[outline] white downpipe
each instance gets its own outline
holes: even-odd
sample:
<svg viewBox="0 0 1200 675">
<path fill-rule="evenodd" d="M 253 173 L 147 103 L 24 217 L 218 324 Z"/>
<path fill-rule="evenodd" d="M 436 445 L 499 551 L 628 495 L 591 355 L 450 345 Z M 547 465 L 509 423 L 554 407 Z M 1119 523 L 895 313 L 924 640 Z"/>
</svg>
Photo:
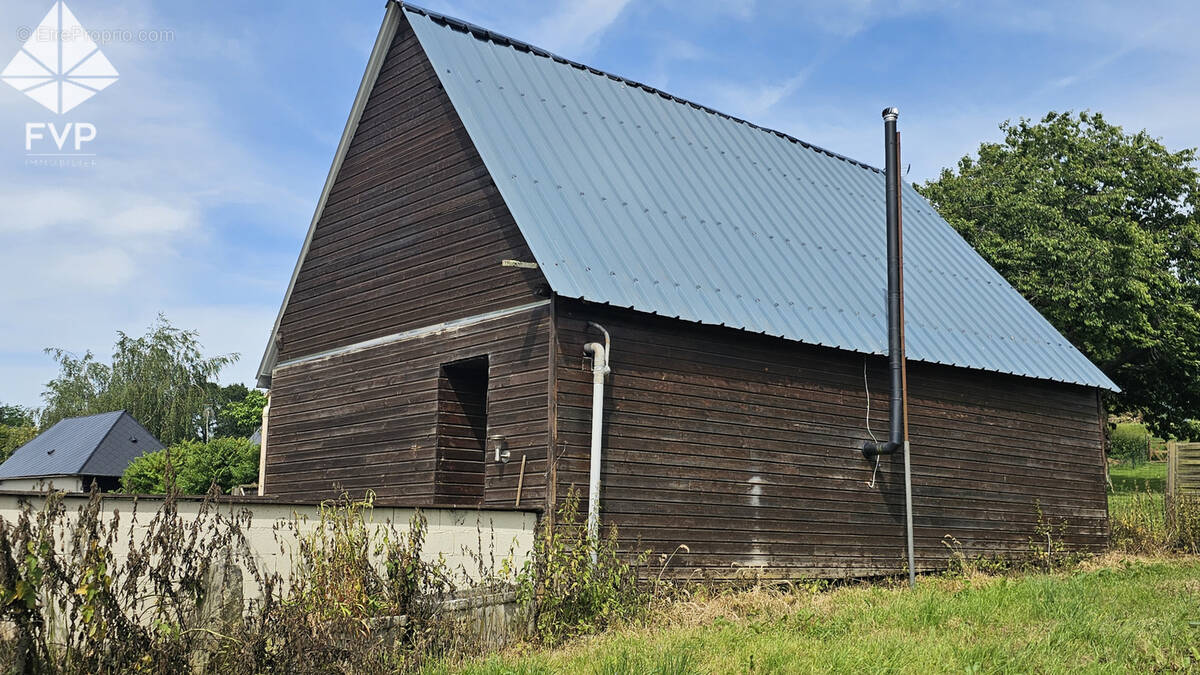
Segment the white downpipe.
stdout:
<svg viewBox="0 0 1200 675">
<path fill-rule="evenodd" d="M 592 559 L 594 564 L 597 560 L 599 533 L 602 446 L 604 391 L 605 377 L 610 372 L 609 361 L 611 355 L 609 333 L 597 323 L 589 322 L 589 326 L 593 327 L 604 334 L 605 341 L 603 345 L 594 342 L 585 344 L 584 351 L 593 357 L 593 389 L 590 464 L 587 521 L 586 525 L 588 536 L 592 544 Z"/>
<path fill-rule="evenodd" d="M 915 566 L 913 532 L 911 464 L 910 444 L 906 437 L 903 448 L 904 456 L 905 486 L 907 551 L 910 588 L 915 588 Z"/>
<path fill-rule="evenodd" d="M 260 454 L 258 480 L 258 495 L 262 496 L 266 495 L 266 459 L 269 428 L 268 430 L 271 398 L 270 389 L 267 392 L 267 402 L 262 411 L 261 421 L 260 444 Z"/>
</svg>

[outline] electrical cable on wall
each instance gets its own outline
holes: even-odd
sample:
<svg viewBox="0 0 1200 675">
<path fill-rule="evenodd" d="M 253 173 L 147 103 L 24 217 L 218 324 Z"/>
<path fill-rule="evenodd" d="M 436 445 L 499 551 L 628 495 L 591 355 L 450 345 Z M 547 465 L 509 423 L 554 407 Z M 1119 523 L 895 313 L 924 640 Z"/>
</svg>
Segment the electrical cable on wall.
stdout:
<svg viewBox="0 0 1200 675">
<path fill-rule="evenodd" d="M 879 444 L 871 429 L 870 422 L 870 413 L 871 403 L 869 385 L 867 374 L 868 359 L 864 357 L 863 369 L 864 377 L 864 387 L 866 398 L 866 429 L 871 438 L 874 443 Z M 874 489 L 881 456 L 877 454 L 875 457 L 875 464 L 870 481 L 866 483 L 869 488 Z"/>
</svg>

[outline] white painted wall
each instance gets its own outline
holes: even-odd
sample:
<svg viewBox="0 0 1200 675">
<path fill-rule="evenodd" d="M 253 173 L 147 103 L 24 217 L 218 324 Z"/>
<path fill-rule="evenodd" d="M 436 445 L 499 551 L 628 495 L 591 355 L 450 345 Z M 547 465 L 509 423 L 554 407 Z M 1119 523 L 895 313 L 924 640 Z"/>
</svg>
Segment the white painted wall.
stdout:
<svg viewBox="0 0 1200 675">
<path fill-rule="evenodd" d="M 79 493 L 83 492 L 83 482 L 81 478 L 76 476 L 57 476 L 59 477 L 17 478 L 0 480 L 0 491 L 33 491 L 56 490 Z"/>
<path fill-rule="evenodd" d="M 428 524 L 422 558 L 435 561 L 440 555 L 463 582 L 478 575 L 480 558 L 486 566 L 496 566 L 484 572 L 496 572 L 506 559 L 519 568 L 530 555 L 537 521 L 537 514 L 531 511 L 436 508 L 421 508 Z M 314 505 L 271 503 L 263 500 L 227 498 L 209 508 L 228 514 L 246 509 L 252 513 L 249 526 L 243 530 L 250 551 L 266 572 L 278 572 L 286 583 L 292 568 L 292 554 L 298 547 L 298 538 L 312 531 L 319 519 L 318 509 Z M 143 541 L 150 522 L 162 505 L 162 497 L 103 496 L 103 508 L 108 518 L 116 518 L 119 530 L 114 556 L 119 560 L 125 559 L 131 543 L 136 547 Z M 410 521 L 417 509 L 409 507 L 374 507 L 367 512 L 368 526 L 377 530 L 389 528 L 392 523 L 398 532 L 406 532 Z M 0 495 L 0 518 L 14 523 L 20 515 L 21 503 L 28 501 L 34 509 L 42 509 L 46 498 L 43 494 L 2 491 Z M 177 502 L 178 513 L 188 522 L 202 517 L 202 500 L 182 499 Z M 72 519 L 88 501 L 88 495 L 64 495 L 66 511 Z M 244 575 L 244 597 L 249 600 L 257 594 L 248 575 Z M 297 528 L 287 527 L 295 521 Z"/>
</svg>

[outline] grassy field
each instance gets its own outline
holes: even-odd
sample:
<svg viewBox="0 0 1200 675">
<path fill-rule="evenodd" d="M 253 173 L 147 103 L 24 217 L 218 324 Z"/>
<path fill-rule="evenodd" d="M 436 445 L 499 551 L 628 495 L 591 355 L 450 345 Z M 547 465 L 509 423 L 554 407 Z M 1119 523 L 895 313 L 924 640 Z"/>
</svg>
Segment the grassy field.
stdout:
<svg viewBox="0 0 1200 675">
<path fill-rule="evenodd" d="M 854 585 L 818 592 L 795 590 L 786 593 L 767 589 L 724 593 L 661 606 L 638 624 L 580 640 L 554 650 L 523 646 L 477 661 L 429 669 L 435 673 L 627 673 L 962 672 L 975 673 L 1200 671 L 1200 558 L 1180 556 L 1139 557 L 1110 554 L 1066 572 L 995 576 L 974 574 L 921 578 L 915 592 L 896 585 Z M 1123 510 L 1160 511 L 1166 465 L 1151 462 L 1138 467 L 1116 466 L 1110 472 L 1114 490 L 1109 503 L 1115 514 Z"/>
<path fill-rule="evenodd" d="M 1200 669 L 1200 561 L 1193 558 L 1125 559 L 1109 556 L 1068 573 L 1002 577 L 922 578 L 916 591 L 896 587 L 858 586 L 817 593 L 748 591 L 689 603 L 677 603 L 656 613 L 642 626 L 616 631 L 557 650 L 499 655 L 464 666 L 462 673 L 610 673 L 973 672 L 1135 672 Z"/>
<path fill-rule="evenodd" d="M 1164 491 L 1166 478 L 1166 462 L 1148 462 L 1135 467 L 1126 464 L 1122 464 L 1111 467 L 1109 473 L 1112 482 L 1114 496 L 1121 496 L 1129 493 L 1149 490 L 1160 494 Z"/>
<path fill-rule="evenodd" d="M 1141 524 L 1148 528 L 1161 528 L 1165 526 L 1164 518 L 1163 497 L 1166 479 L 1166 464 L 1162 462 L 1148 462 L 1135 467 L 1124 464 L 1111 467 L 1109 473 L 1113 488 L 1109 496 L 1109 508 L 1111 517 L 1115 520 Z"/>
</svg>

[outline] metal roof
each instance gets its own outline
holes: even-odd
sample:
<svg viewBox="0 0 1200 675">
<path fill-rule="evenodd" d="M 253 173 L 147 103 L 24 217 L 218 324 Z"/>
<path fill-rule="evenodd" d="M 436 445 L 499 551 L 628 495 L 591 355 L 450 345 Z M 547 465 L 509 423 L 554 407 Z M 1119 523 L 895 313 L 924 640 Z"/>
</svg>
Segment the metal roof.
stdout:
<svg viewBox="0 0 1200 675">
<path fill-rule="evenodd" d="M 407 17 L 553 291 L 564 296 L 868 354 L 886 354 L 886 249 L 884 176 L 878 169 L 631 81 L 583 66 L 478 27 L 406 5 Z M 1061 335 L 954 231 L 909 184 L 903 190 L 907 354 L 910 359 L 1118 390 L 1117 386 Z"/>
<path fill-rule="evenodd" d="M 121 476 L 132 460 L 145 453 L 160 450 L 164 446 L 124 410 L 62 420 L 18 449 L 0 467 L 0 479 L 72 475 L 103 476 Z"/>
</svg>

